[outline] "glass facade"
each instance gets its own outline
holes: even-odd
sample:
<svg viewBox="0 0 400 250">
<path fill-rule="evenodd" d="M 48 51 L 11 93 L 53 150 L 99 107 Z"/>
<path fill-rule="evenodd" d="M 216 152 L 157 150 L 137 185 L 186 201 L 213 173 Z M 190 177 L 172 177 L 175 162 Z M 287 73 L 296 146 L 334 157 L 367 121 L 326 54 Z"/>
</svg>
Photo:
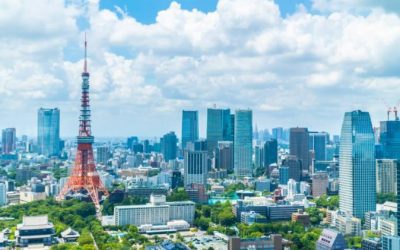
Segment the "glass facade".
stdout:
<svg viewBox="0 0 400 250">
<path fill-rule="evenodd" d="M 382 121 L 380 124 L 380 142 L 382 149 L 382 154 L 383 158 L 390 159 L 396 159 L 400 160 L 400 121 L 396 120 L 392 120 L 394 121 Z"/>
<path fill-rule="evenodd" d="M 58 108 L 52 109 L 48 109 L 40 108 L 38 112 L 38 153 L 47 156 L 57 156 L 60 152 L 59 148 L 60 144 L 60 111 Z"/>
<path fill-rule="evenodd" d="M 218 146 L 218 141 L 232 141 L 232 134 L 231 136 L 232 129 L 230 109 L 224 109 L 209 108 L 207 111 L 207 146 L 209 153 L 213 152 Z"/>
<path fill-rule="evenodd" d="M 369 113 L 359 111 L 346 112 L 344 118 L 341 132 L 339 166 L 339 174 L 340 186 L 339 190 L 340 204 L 340 210 L 349 213 L 355 217 L 362 218 L 367 211 L 376 211 L 376 176 L 375 167 L 374 144 L 374 134 Z"/>
<path fill-rule="evenodd" d="M 182 113 L 182 149 L 186 149 L 186 146 L 187 142 L 194 142 L 198 140 L 199 139 L 198 118 L 198 111 L 187 111 L 183 110 Z"/>
<path fill-rule="evenodd" d="M 234 151 L 234 169 L 235 175 L 239 177 L 252 176 L 252 110 L 237 110 L 235 114 Z"/>
</svg>

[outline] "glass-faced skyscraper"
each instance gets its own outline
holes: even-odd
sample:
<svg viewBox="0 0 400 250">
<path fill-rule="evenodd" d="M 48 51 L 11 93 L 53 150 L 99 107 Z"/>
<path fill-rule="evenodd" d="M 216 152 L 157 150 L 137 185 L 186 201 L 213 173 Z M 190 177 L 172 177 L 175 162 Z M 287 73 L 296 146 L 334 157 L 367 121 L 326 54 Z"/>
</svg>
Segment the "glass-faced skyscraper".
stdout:
<svg viewBox="0 0 400 250">
<path fill-rule="evenodd" d="M 383 157 L 387 159 L 395 159 L 400 160 L 400 121 L 398 120 L 389 120 L 387 121 L 381 121 L 380 126 L 380 144 L 382 145 Z"/>
<path fill-rule="evenodd" d="M 252 176 L 252 138 L 253 134 L 252 123 L 252 110 L 237 110 L 235 113 L 235 121 L 234 144 L 234 174 L 238 177 Z"/>
<path fill-rule="evenodd" d="M 376 178 L 374 148 L 374 134 L 369 113 L 358 110 L 357 111 L 347 112 L 345 114 L 342 126 L 340 143 L 339 174 L 340 186 L 339 190 L 340 210 L 349 213 L 355 217 L 362 218 L 367 211 L 376 211 Z"/>
<path fill-rule="evenodd" d="M 186 146 L 187 142 L 194 142 L 198 140 L 199 139 L 198 118 L 198 111 L 189 111 L 183 110 L 182 113 L 182 149 L 186 149 Z"/>
<path fill-rule="evenodd" d="M 231 120 L 230 109 L 226 109 L 208 108 L 207 111 L 207 146 L 209 153 L 213 152 L 218 146 L 218 141 L 233 141 L 232 135 L 232 131 L 231 126 L 232 128 Z"/>
<path fill-rule="evenodd" d="M 2 150 L 3 154 L 9 154 L 16 151 L 16 129 L 14 128 L 7 128 L 2 130 Z"/>
<path fill-rule="evenodd" d="M 60 137 L 60 111 L 58 108 L 50 109 L 40 108 L 38 111 L 38 153 L 48 156 L 54 156 L 59 155 Z"/>
</svg>

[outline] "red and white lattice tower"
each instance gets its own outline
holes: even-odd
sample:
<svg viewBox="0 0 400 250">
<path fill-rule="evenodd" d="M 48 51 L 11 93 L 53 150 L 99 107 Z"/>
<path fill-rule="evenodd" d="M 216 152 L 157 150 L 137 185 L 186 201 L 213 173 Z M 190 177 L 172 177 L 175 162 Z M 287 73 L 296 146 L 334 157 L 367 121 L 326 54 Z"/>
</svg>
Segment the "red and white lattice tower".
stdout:
<svg viewBox="0 0 400 250">
<path fill-rule="evenodd" d="M 93 153 L 92 145 L 94 141 L 94 138 L 91 134 L 91 128 L 89 96 L 89 73 L 87 70 L 87 46 L 86 35 L 85 38 L 85 48 L 84 69 L 82 75 L 82 83 L 81 106 L 79 131 L 79 135 L 77 138 L 78 145 L 75 162 L 72 172 L 67 182 L 62 189 L 58 197 L 59 200 L 65 199 L 66 194 L 87 192 L 94 204 L 98 213 L 100 212 L 100 192 L 104 195 L 108 195 L 108 192 L 101 180 L 96 169 Z"/>
</svg>

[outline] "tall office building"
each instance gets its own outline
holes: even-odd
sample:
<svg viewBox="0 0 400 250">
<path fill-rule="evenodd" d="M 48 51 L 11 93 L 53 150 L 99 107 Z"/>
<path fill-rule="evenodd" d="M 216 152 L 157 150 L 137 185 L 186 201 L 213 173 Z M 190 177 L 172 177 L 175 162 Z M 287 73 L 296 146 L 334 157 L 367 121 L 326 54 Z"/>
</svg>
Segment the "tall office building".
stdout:
<svg viewBox="0 0 400 250">
<path fill-rule="evenodd" d="M 47 156 L 55 156 L 59 155 L 60 151 L 59 149 L 60 145 L 60 110 L 57 108 L 52 109 L 48 109 L 40 108 L 38 111 L 38 134 L 37 132 L 38 140 L 38 153 Z"/>
<path fill-rule="evenodd" d="M 398 120 L 390 120 L 386 121 L 381 121 L 380 126 L 380 136 L 379 136 L 382 149 L 383 158 L 390 159 L 396 159 L 400 160 L 400 121 Z"/>
<path fill-rule="evenodd" d="M 182 113 L 182 150 L 186 149 L 186 146 L 187 142 L 194 142 L 198 140 L 199 139 L 198 118 L 198 111 L 187 111 L 183 110 Z"/>
<path fill-rule="evenodd" d="M 174 132 L 170 132 L 166 134 L 161 138 L 161 150 L 164 157 L 164 159 L 167 163 L 170 160 L 175 160 L 177 155 L 177 143 L 178 141 L 175 133 Z"/>
<path fill-rule="evenodd" d="M 233 142 L 229 141 L 220 141 L 219 143 L 218 141 L 218 146 L 216 156 L 216 168 L 221 169 L 225 169 L 230 173 L 232 173 L 234 168 L 234 161 Z"/>
<path fill-rule="evenodd" d="M 264 155 L 263 159 L 264 161 L 264 167 L 269 167 L 270 164 L 277 163 L 278 153 L 278 144 L 276 139 L 272 139 L 270 140 L 269 140 L 264 143 L 264 147 L 263 151 Z"/>
<path fill-rule="evenodd" d="M 235 175 L 239 177 L 252 176 L 252 110 L 237 110 L 235 113 L 234 151 L 234 169 Z"/>
<path fill-rule="evenodd" d="M 377 193 L 385 193 L 383 194 L 392 193 L 397 193 L 397 172 L 398 160 L 396 159 L 377 159 L 376 162 L 376 177 Z"/>
<path fill-rule="evenodd" d="M 292 179 L 298 182 L 300 182 L 302 179 L 302 163 L 297 157 L 292 155 L 288 155 L 285 159 L 282 160 L 282 166 L 284 167 L 288 167 L 289 180 L 290 179 Z"/>
<path fill-rule="evenodd" d="M 16 151 L 16 129 L 14 128 L 7 128 L 2 130 L 2 150 L 3 154 L 9 154 Z"/>
<path fill-rule="evenodd" d="M 106 165 L 108 161 L 110 158 L 110 150 L 108 146 L 99 146 L 101 147 L 97 147 L 96 152 L 96 161 L 97 163 Z"/>
<path fill-rule="evenodd" d="M 2 182 L 0 184 L 0 206 L 3 206 L 7 204 L 7 187 L 6 183 Z"/>
<path fill-rule="evenodd" d="M 327 133 L 321 132 L 310 132 L 309 135 L 309 149 L 313 151 L 314 153 L 314 159 L 317 161 L 325 161 L 326 159 L 326 146 L 328 142 L 327 135 Z"/>
<path fill-rule="evenodd" d="M 273 128 L 272 131 L 272 138 L 278 140 L 282 140 L 284 136 L 283 134 L 284 134 L 283 128 L 281 127 L 276 127 L 278 128 Z"/>
<path fill-rule="evenodd" d="M 376 211 L 376 180 L 374 148 L 374 134 L 369 113 L 358 110 L 357 111 L 345 112 L 341 133 L 339 161 L 339 174 L 340 186 L 339 190 L 340 204 L 340 210 L 349 213 L 355 217 L 362 218 L 367 211 Z"/>
<path fill-rule="evenodd" d="M 291 128 L 290 131 L 290 139 L 289 137 L 290 143 L 289 147 L 290 151 L 290 155 L 294 155 L 295 156 L 300 160 L 302 165 L 302 169 L 307 170 L 308 170 L 310 165 L 309 162 L 309 136 L 308 129 L 306 128 L 301 128 L 297 127 L 295 128 Z"/>
<path fill-rule="evenodd" d="M 207 111 L 207 144 L 208 152 L 211 153 L 216 149 L 219 141 L 232 141 L 231 135 L 232 129 L 230 109 L 226 109 L 208 108 Z"/>
<path fill-rule="evenodd" d="M 207 183 L 208 166 L 207 155 L 207 151 L 197 151 L 185 150 L 184 155 L 184 184 L 186 188 L 192 184 L 200 184 L 205 186 Z"/>
</svg>

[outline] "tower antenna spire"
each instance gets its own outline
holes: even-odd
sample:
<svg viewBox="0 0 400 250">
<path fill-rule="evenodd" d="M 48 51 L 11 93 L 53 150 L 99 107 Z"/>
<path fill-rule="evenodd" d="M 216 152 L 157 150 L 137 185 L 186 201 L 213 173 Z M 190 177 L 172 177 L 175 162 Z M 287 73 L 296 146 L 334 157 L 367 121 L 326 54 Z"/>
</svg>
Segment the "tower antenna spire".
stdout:
<svg viewBox="0 0 400 250">
<path fill-rule="evenodd" d="M 85 46 L 84 51 L 84 73 L 87 73 L 87 42 L 86 33 L 85 31 L 85 35 L 84 48 Z"/>
</svg>

